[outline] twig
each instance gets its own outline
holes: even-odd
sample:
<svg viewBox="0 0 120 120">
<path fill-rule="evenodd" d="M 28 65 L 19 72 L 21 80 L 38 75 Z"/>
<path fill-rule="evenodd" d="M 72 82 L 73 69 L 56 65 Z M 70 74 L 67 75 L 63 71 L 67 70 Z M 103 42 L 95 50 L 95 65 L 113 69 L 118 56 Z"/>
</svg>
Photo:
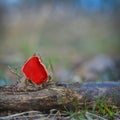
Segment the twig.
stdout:
<svg viewBox="0 0 120 120">
<path fill-rule="evenodd" d="M 8 65 L 9 70 L 19 78 L 21 78 L 21 75 L 14 70 L 9 66 Z"/>
<path fill-rule="evenodd" d="M 86 116 L 90 115 L 93 116 L 102 120 L 108 120 L 104 118 L 95 114 L 88 112 L 86 112 Z"/>
<path fill-rule="evenodd" d="M 26 111 L 28 112 L 24 112 L 11 115 L 2 117 L 0 117 L 0 120 L 8 120 L 14 118 L 12 117 L 17 117 L 25 114 L 38 113 L 42 113 L 38 111 Z"/>
</svg>

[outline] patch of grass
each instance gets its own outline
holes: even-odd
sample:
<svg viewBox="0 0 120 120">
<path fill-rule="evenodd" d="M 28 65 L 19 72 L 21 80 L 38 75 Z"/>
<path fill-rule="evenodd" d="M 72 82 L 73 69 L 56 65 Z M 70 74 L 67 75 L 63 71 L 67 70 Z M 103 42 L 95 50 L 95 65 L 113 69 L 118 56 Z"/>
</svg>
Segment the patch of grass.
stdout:
<svg viewBox="0 0 120 120">
<path fill-rule="evenodd" d="M 119 114 L 120 111 L 119 108 L 118 108 L 114 105 L 110 105 L 106 103 L 106 99 L 99 99 L 98 101 L 97 99 L 92 109 L 88 109 L 88 105 L 85 103 L 83 108 L 81 109 L 79 109 L 77 103 L 75 102 L 74 104 L 75 110 L 69 110 L 65 108 L 68 115 L 71 116 L 71 119 L 76 120 L 93 120 L 97 119 L 98 120 L 98 119 L 103 120 L 109 120 L 107 119 L 112 120 L 113 120 L 118 117 L 116 116 L 117 112 Z"/>
<path fill-rule="evenodd" d="M 98 110 L 99 113 L 104 116 L 106 115 L 111 119 L 112 119 L 116 116 L 114 116 L 115 112 L 117 112 L 117 109 L 113 107 L 115 106 L 113 105 L 108 105 L 106 101 L 106 99 L 100 99 L 102 100 L 97 100 L 96 103 Z"/>
</svg>

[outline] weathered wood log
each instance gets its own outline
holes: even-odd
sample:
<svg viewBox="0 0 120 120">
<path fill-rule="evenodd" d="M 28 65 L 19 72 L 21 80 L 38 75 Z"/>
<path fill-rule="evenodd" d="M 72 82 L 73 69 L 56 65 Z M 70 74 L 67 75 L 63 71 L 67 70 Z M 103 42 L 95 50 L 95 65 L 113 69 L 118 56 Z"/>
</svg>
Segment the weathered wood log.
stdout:
<svg viewBox="0 0 120 120">
<path fill-rule="evenodd" d="M 81 84 L 77 84 L 77 83 L 66 86 L 68 88 L 74 91 L 75 91 L 83 97 L 81 98 L 85 98 L 89 101 L 95 101 L 99 99 L 104 101 L 105 102 L 111 103 L 116 105 L 120 107 L 120 82 L 88 82 Z"/>
<path fill-rule="evenodd" d="M 74 100 L 76 96 L 79 97 L 76 93 L 69 89 L 67 89 L 63 87 L 54 87 L 47 89 L 40 90 L 36 91 L 32 91 L 28 92 L 29 91 L 24 92 L 18 91 L 11 91 L 9 87 L 10 86 L 2 88 L 1 87 L 0 94 L 0 110 L 16 110 L 16 111 L 35 110 L 46 111 L 55 108 L 61 109 L 65 107 L 66 106 L 71 105 Z"/>
<path fill-rule="evenodd" d="M 79 98 L 79 107 L 86 102 L 86 105 L 88 102 L 88 104 L 92 102 L 93 104 L 90 104 L 92 105 L 87 107 L 92 107 L 94 103 L 99 100 L 101 102 L 107 102 L 105 103 L 111 105 L 113 104 L 120 107 L 120 82 L 86 82 L 84 83 L 80 83 L 82 84 L 76 83 L 71 84 L 63 83 L 58 83 L 59 86 L 65 86 L 63 87 L 73 90 L 71 91 L 76 91 L 78 94 L 82 96 L 80 100 Z"/>
<path fill-rule="evenodd" d="M 114 103 L 120 107 L 120 86 L 120 82 L 110 82 L 106 83 L 87 83 L 77 84 L 79 83 L 73 84 L 59 84 L 57 85 L 62 85 L 66 87 L 55 86 L 50 88 L 46 88 L 41 90 L 34 91 L 15 91 L 15 89 L 12 89 L 11 86 L 0 87 L 0 109 L 1 111 L 6 110 L 20 111 L 33 110 L 47 111 L 51 109 L 64 109 L 65 105 L 67 107 L 73 108 L 76 101 L 78 101 L 78 106 L 81 107 L 85 104 L 83 103 L 88 103 L 88 104 L 93 102 L 94 103 L 96 99 L 102 98 L 106 98 L 106 102 L 113 103 Z"/>
</svg>

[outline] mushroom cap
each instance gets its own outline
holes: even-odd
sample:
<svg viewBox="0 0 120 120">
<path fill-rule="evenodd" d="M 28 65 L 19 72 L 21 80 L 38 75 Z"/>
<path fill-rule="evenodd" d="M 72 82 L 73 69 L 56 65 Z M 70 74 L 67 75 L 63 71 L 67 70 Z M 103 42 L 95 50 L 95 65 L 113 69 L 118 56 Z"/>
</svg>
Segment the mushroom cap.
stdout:
<svg viewBox="0 0 120 120">
<path fill-rule="evenodd" d="M 49 76 L 48 72 L 45 66 L 42 62 L 40 58 L 38 57 L 40 56 L 33 56 L 29 58 L 25 63 L 22 68 L 22 71 L 25 75 L 27 79 L 32 81 L 33 82 L 37 84 L 42 84 L 48 80 Z"/>
</svg>

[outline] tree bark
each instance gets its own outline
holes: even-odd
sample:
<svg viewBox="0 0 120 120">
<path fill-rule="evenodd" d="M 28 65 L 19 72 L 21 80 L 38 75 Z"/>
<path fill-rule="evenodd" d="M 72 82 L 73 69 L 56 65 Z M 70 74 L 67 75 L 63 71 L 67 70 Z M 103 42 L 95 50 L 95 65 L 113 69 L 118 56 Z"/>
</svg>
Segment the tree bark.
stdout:
<svg viewBox="0 0 120 120">
<path fill-rule="evenodd" d="M 120 107 L 119 100 L 120 102 L 120 93 L 119 95 L 120 89 L 120 82 L 114 83 L 116 82 L 110 82 L 112 83 L 107 82 L 109 83 L 89 83 L 77 84 L 79 83 L 68 85 L 69 84 L 66 85 L 64 84 L 65 87 L 58 86 L 50 87 L 52 88 L 47 88 L 40 90 L 34 91 L 36 90 L 30 91 L 21 91 L 13 89 L 16 86 L 8 86 L 0 87 L 0 111 L 10 110 L 13 111 L 20 111 L 33 110 L 48 111 L 51 109 L 63 109 L 66 107 L 71 108 L 69 109 L 74 109 L 76 102 L 78 103 L 78 107 L 83 107 L 85 103 L 86 104 L 88 105 L 88 108 L 93 106 L 93 105 L 95 102 L 95 100 L 100 98 L 102 101 L 102 98 L 106 98 L 106 102 L 110 104 L 114 103 L 118 106 Z"/>
<path fill-rule="evenodd" d="M 66 87 L 74 91 L 75 91 L 82 96 L 82 102 L 85 102 L 85 97 L 86 99 L 86 100 L 92 102 L 98 100 L 103 101 L 101 102 L 106 102 L 108 104 L 113 104 L 120 107 L 120 82 L 85 82 L 87 83 L 79 84 L 76 83 L 74 84 L 69 85 Z"/>
<path fill-rule="evenodd" d="M 31 92 L 25 91 L 11 91 L 10 87 L 12 86 L 8 86 L 6 87 L 1 87 L 0 92 L 0 110 L 14 110 L 19 111 L 34 110 L 47 111 L 51 109 L 57 108 L 59 109 L 63 109 L 64 107 L 69 105 L 72 104 L 72 103 L 76 97 L 79 98 L 76 93 L 69 89 L 67 89 L 63 87 L 54 87 L 41 90 L 35 91 L 29 91 Z"/>
</svg>

